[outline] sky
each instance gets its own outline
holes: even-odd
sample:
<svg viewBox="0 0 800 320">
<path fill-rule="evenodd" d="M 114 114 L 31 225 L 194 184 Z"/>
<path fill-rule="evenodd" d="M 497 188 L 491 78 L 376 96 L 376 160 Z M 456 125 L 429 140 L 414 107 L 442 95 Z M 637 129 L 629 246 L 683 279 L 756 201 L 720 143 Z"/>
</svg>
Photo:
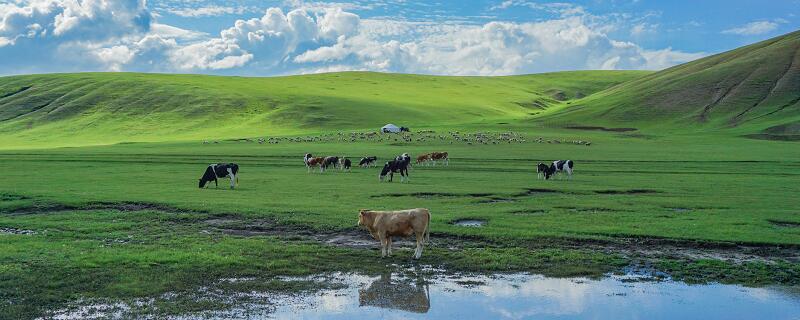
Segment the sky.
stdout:
<svg viewBox="0 0 800 320">
<path fill-rule="evenodd" d="M 362 1 L 243 0 L 0 0 L 0 75 L 61 72 L 112 71 L 187 73 L 252 76 L 270 76 L 356 70 L 444 75 L 510 75 L 570 70 L 625 69 L 658 70 L 800 29 L 800 0 L 743 1 L 739 0 L 669 1 L 639 0 L 532 1 L 526 0 L 437 1 L 397 0 Z"/>
</svg>

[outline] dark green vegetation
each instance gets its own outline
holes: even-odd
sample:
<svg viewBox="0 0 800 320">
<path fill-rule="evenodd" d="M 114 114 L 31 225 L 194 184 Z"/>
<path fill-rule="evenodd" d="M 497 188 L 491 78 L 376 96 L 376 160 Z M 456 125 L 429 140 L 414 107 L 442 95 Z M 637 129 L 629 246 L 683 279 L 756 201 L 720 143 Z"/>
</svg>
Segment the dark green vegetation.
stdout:
<svg viewBox="0 0 800 320">
<path fill-rule="evenodd" d="M 240 78 L 185 75 L 82 74 L 0 77 L 0 160 L 4 165 L 0 207 L 0 316 L 29 319 L 76 301 L 154 299 L 152 313 L 173 314 L 212 309 L 240 302 L 198 298 L 204 287 L 228 294 L 255 291 L 313 290 L 317 285 L 302 281 L 279 281 L 275 277 L 337 271 L 375 273 L 400 266 L 436 266 L 452 271 L 490 272 L 527 271 L 556 276 L 591 275 L 625 271 L 627 265 L 667 272 L 674 277 L 693 282 L 715 281 L 753 285 L 778 284 L 797 285 L 800 278 L 800 150 L 796 142 L 749 139 L 743 134 L 791 141 L 797 119 L 797 64 L 790 64 L 784 73 L 764 61 L 796 56 L 797 33 L 660 72 L 575 72 L 492 78 L 343 73 L 281 78 Z M 358 208 L 396 209 L 430 207 L 432 214 L 432 241 L 419 263 L 412 264 L 407 245 L 389 259 L 381 259 L 365 232 L 355 227 Z M 452 158 L 450 167 L 415 167 L 409 184 L 377 182 L 378 169 L 355 168 L 352 173 L 307 174 L 301 160 L 302 154 L 359 156 L 376 155 L 383 161 L 405 151 L 414 154 L 448 150 Z M 219 189 L 197 190 L 197 180 L 208 163 L 233 161 L 241 164 L 241 188 L 231 191 L 223 179 Z M 387 122 L 435 131 L 447 140 L 416 134 L 408 141 L 392 138 L 379 141 L 349 140 L 350 130 L 370 131 Z M 535 163 L 557 159 L 574 159 L 577 173 L 573 181 L 536 181 Z M 449 130 L 463 133 L 512 131 L 525 136 L 525 142 L 466 143 L 449 139 Z M 306 137 L 323 132 L 331 141 L 264 143 L 231 139 L 302 133 Z M 486 221 L 482 228 L 461 227 L 452 223 L 465 218 Z M 260 285 L 225 280 L 240 277 L 261 279 Z M 661 105 L 671 91 L 674 103 Z M 202 144 L 204 139 L 222 142 Z"/>
</svg>

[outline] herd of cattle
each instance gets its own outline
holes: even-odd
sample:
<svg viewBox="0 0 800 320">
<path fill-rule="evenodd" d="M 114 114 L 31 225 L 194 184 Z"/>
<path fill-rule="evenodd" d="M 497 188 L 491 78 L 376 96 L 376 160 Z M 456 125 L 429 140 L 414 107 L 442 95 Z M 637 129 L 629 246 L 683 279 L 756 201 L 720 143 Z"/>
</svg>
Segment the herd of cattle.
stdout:
<svg viewBox="0 0 800 320">
<path fill-rule="evenodd" d="M 365 227 L 372 237 L 381 242 L 381 257 L 391 256 L 392 237 L 399 237 L 416 236 L 416 247 L 413 258 L 417 259 L 421 258 L 423 245 L 428 241 L 430 232 L 429 227 L 431 216 L 429 210 L 424 208 L 393 211 L 376 211 L 363 209 L 359 211 L 358 225 Z M 220 163 L 209 165 L 199 180 L 199 188 L 205 188 L 213 181 L 218 187 L 218 178 L 230 178 L 231 190 L 238 184 L 239 166 L 234 163 Z M 318 167 L 320 172 L 324 172 L 330 167 L 346 170 L 351 170 L 351 162 L 348 158 L 335 156 L 315 157 L 308 152 L 303 158 L 307 171 L 311 172 Z M 408 153 L 404 153 L 391 160 L 386 162 L 379 175 L 379 181 L 383 181 L 388 174 L 390 182 L 394 173 L 401 173 L 401 182 L 409 180 L 408 170 L 411 166 L 411 157 Z M 540 162 L 536 168 L 538 178 L 547 180 L 559 173 L 564 173 L 571 180 L 575 163 L 571 160 L 555 160 L 549 166 Z M 436 165 L 436 161 L 440 161 L 444 165 L 449 165 L 449 154 L 445 152 L 434 152 L 417 156 L 416 164 L 429 164 Z M 374 166 L 377 161 L 377 156 L 362 157 L 358 165 L 365 168 Z"/>
</svg>

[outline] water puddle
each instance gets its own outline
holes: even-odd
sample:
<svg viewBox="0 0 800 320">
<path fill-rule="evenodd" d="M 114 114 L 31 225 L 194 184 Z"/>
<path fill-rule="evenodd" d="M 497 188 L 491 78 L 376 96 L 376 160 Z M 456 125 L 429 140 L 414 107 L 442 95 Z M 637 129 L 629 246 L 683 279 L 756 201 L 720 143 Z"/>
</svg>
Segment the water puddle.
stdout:
<svg viewBox="0 0 800 320">
<path fill-rule="evenodd" d="M 666 275 L 651 276 L 645 273 L 633 273 L 622 276 L 610 276 L 599 280 L 583 278 L 551 278 L 538 275 L 516 274 L 470 276 L 449 274 L 436 270 L 430 271 L 436 275 L 423 277 L 410 268 L 404 272 L 370 276 L 358 274 L 336 273 L 305 277 L 287 277 L 276 279 L 282 281 L 301 281 L 317 285 L 320 290 L 304 291 L 295 294 L 260 292 L 233 293 L 205 288 L 198 292 L 197 300 L 224 302 L 232 308 L 166 317 L 172 319 L 427 319 L 684 319 L 692 318 L 713 319 L 795 319 L 800 313 L 800 289 L 795 287 L 751 288 L 735 285 L 692 285 L 663 279 Z M 132 304 L 116 303 L 85 304 L 81 306 L 56 311 L 49 317 L 57 319 L 149 317 L 134 311 L 143 307 L 152 308 L 154 303 L 150 300 Z M 231 278 L 219 280 L 227 283 L 260 281 L 254 278 Z M 172 300 L 169 293 L 161 299 Z"/>
<path fill-rule="evenodd" d="M 691 285 L 670 281 L 656 281 L 638 276 L 617 276 L 599 280 L 580 278 L 557 278 L 520 274 L 496 276 L 442 277 L 427 280 L 395 274 L 372 277 L 359 275 L 337 274 L 332 280 L 346 284 L 346 288 L 324 291 L 280 303 L 268 317 L 278 319 L 370 319 L 385 318 L 408 319 L 529 319 L 595 318 L 616 319 L 677 319 L 686 318 L 729 319 L 736 318 L 784 319 L 800 316 L 800 297 L 785 290 L 764 288 L 749 288 L 732 285 Z"/>
<path fill-rule="evenodd" d="M 457 220 L 452 222 L 452 224 L 459 226 L 468 227 L 481 227 L 485 225 L 486 221 L 485 220 L 473 219 L 463 219 L 461 220 Z"/>
</svg>

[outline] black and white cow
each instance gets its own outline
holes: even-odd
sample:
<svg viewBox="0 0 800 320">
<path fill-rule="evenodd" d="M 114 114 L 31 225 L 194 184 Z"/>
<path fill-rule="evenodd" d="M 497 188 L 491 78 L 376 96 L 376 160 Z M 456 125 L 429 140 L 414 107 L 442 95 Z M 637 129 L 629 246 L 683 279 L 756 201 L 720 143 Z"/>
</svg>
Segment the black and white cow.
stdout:
<svg viewBox="0 0 800 320">
<path fill-rule="evenodd" d="M 377 157 L 375 156 L 367 156 L 369 157 L 364 157 L 360 159 L 359 166 L 362 167 L 366 167 L 373 166 L 377 160 Z"/>
<path fill-rule="evenodd" d="M 321 165 L 320 166 L 321 172 L 323 172 L 328 169 L 328 167 L 332 165 L 335 170 L 339 165 L 339 157 L 333 156 L 328 156 L 326 157 L 325 157 Z"/>
<path fill-rule="evenodd" d="M 215 181 L 215 186 L 218 187 L 218 178 L 222 178 L 229 177 L 231 185 L 230 188 L 234 189 L 235 185 L 238 185 L 238 176 L 239 166 L 234 163 L 229 163 L 225 164 L 221 163 L 209 165 L 203 175 L 199 180 L 199 188 L 206 187 L 211 181 Z"/>
<path fill-rule="evenodd" d="M 571 160 L 555 160 L 550 166 L 545 174 L 546 180 L 557 173 L 562 172 L 566 173 L 569 179 L 571 179 L 573 171 L 574 166 L 574 162 Z"/>
<path fill-rule="evenodd" d="M 401 175 L 401 184 L 404 180 L 410 182 L 410 177 L 408 173 L 408 169 L 411 161 L 411 157 L 406 153 L 397 157 L 393 160 L 386 163 L 383 168 L 379 176 L 379 181 L 383 181 L 385 176 L 388 174 L 390 177 L 388 182 L 392 182 L 393 178 L 393 174 L 399 172 Z"/>
<path fill-rule="evenodd" d="M 340 159 L 339 157 L 339 169 L 343 171 L 350 171 L 352 163 L 351 160 L 345 157 L 341 157 Z"/>
<path fill-rule="evenodd" d="M 545 177 L 545 172 L 547 171 L 548 167 L 546 164 L 542 163 L 538 163 L 537 168 L 537 179 L 541 179 Z"/>
</svg>

